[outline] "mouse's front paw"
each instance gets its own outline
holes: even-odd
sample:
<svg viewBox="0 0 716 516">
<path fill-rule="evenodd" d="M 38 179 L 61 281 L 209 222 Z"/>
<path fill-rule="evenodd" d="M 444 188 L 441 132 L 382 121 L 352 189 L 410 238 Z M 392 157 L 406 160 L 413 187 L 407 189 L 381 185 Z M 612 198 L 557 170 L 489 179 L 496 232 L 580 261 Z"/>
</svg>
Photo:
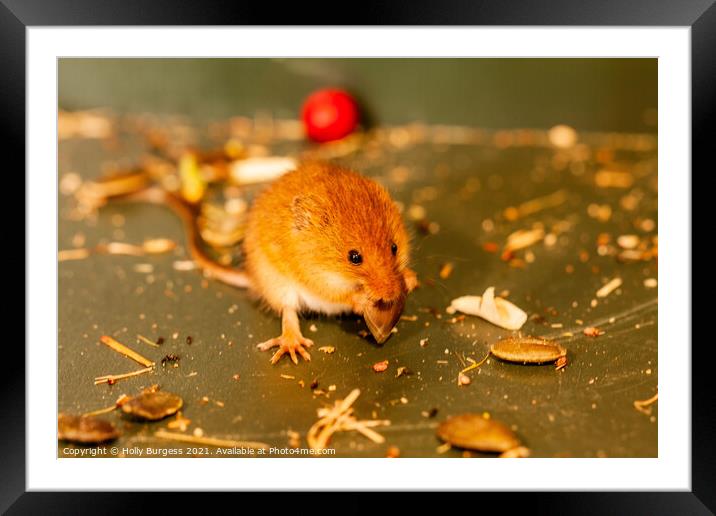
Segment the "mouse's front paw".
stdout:
<svg viewBox="0 0 716 516">
<path fill-rule="evenodd" d="M 279 337 L 270 339 L 257 345 L 257 348 L 263 351 L 266 351 L 274 347 L 280 347 L 271 358 L 271 363 L 275 364 L 284 354 L 289 353 L 294 364 L 298 364 L 296 353 L 297 351 L 306 361 L 310 361 L 310 355 L 304 347 L 308 348 L 314 344 L 312 340 L 305 338 L 300 335 L 282 335 Z"/>
</svg>

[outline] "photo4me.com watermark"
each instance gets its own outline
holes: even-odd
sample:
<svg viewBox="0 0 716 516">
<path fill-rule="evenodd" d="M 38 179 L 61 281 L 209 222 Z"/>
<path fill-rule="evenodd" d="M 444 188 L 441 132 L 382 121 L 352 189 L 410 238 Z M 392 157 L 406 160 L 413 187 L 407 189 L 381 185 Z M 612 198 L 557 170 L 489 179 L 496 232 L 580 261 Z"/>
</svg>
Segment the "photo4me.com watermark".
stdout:
<svg viewBox="0 0 716 516">
<path fill-rule="evenodd" d="M 184 456 L 199 457 L 203 456 L 210 457 L 255 457 L 278 456 L 330 456 L 336 453 L 334 448 L 317 449 L 307 448 L 276 447 L 262 448 L 227 447 L 169 447 L 153 448 L 108 446 L 90 447 L 62 447 L 60 457 L 115 457 L 119 458 L 144 457 L 180 457 Z"/>
</svg>

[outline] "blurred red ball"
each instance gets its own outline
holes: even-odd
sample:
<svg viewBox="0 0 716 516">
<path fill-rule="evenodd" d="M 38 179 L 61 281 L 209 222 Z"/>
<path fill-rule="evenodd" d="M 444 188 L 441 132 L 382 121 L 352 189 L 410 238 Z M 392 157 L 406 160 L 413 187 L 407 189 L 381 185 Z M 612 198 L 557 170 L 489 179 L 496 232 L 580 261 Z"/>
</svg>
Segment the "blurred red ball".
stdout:
<svg viewBox="0 0 716 516">
<path fill-rule="evenodd" d="M 301 116 L 308 138 L 320 142 L 324 142 L 341 139 L 353 132 L 359 122 L 359 113 L 358 106 L 354 98 L 345 91 L 337 89 L 323 89 L 312 93 L 305 101 L 302 108 Z"/>
</svg>

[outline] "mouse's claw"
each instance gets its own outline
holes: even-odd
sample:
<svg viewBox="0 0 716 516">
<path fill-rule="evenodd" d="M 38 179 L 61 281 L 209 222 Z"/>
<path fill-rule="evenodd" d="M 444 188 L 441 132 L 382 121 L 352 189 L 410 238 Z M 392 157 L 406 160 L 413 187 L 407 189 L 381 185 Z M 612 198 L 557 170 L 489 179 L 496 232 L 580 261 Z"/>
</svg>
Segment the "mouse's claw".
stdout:
<svg viewBox="0 0 716 516">
<path fill-rule="evenodd" d="M 304 360 L 309 361 L 311 360 L 310 354 L 304 348 L 312 347 L 313 341 L 302 336 L 282 335 L 279 337 L 273 338 L 257 345 L 257 348 L 263 351 L 266 351 L 275 347 L 279 347 L 272 357 L 270 362 L 273 364 L 277 363 L 284 354 L 289 354 L 294 364 L 298 364 L 298 359 L 296 353 L 298 353 Z"/>
</svg>

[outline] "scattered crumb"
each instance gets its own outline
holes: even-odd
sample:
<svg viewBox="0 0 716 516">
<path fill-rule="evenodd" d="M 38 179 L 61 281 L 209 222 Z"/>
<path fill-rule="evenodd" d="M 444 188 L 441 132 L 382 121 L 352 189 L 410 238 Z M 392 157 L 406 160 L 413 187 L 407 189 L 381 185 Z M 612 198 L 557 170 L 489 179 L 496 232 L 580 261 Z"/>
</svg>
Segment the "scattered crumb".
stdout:
<svg viewBox="0 0 716 516">
<path fill-rule="evenodd" d="M 288 442 L 289 446 L 293 448 L 299 448 L 301 443 L 300 440 L 300 435 L 298 432 L 289 430 L 287 433 L 289 439 Z"/>
<path fill-rule="evenodd" d="M 639 245 L 640 241 L 639 236 L 631 234 L 629 235 L 620 235 L 617 239 L 617 244 L 624 249 L 635 249 Z"/>
<path fill-rule="evenodd" d="M 396 378 L 403 376 L 408 376 L 413 374 L 411 370 L 410 370 L 406 367 L 402 366 L 397 369 Z"/>
<path fill-rule="evenodd" d="M 441 266 L 441 268 L 439 272 L 439 277 L 442 279 L 447 279 L 451 275 L 454 268 L 454 264 L 451 262 L 447 262 Z"/>
<path fill-rule="evenodd" d="M 506 451 L 499 455 L 499 458 L 526 458 L 530 456 L 530 450 L 523 446 L 519 446 Z"/>
<path fill-rule="evenodd" d="M 606 333 L 602 330 L 596 327 L 593 327 L 589 326 L 591 327 L 586 327 L 583 331 L 584 335 L 588 336 L 589 337 L 597 337 Z"/>
<path fill-rule="evenodd" d="M 439 454 L 443 454 L 451 449 L 451 447 L 450 443 L 444 443 L 436 448 L 436 452 Z"/>
<path fill-rule="evenodd" d="M 387 449 L 386 453 L 386 457 L 389 458 L 396 458 L 400 457 L 400 449 L 395 446 L 391 446 Z"/>
<path fill-rule="evenodd" d="M 603 298 L 608 296 L 612 292 L 618 288 L 622 285 L 622 279 L 617 277 L 613 279 L 603 286 L 595 293 L 598 298 Z"/>
<path fill-rule="evenodd" d="M 557 360 L 555 364 L 555 369 L 557 370 L 561 370 L 565 368 L 568 362 L 567 355 L 563 356 L 558 359 Z"/>
<path fill-rule="evenodd" d="M 389 362 L 390 361 L 386 360 L 381 362 L 376 363 L 372 366 L 374 371 L 377 372 L 383 372 L 387 370 Z"/>
<path fill-rule="evenodd" d="M 176 429 L 182 432 L 185 432 L 190 424 L 191 424 L 191 420 L 184 417 L 180 410 L 176 415 L 175 419 L 169 422 L 167 426 L 170 429 Z"/>
</svg>

